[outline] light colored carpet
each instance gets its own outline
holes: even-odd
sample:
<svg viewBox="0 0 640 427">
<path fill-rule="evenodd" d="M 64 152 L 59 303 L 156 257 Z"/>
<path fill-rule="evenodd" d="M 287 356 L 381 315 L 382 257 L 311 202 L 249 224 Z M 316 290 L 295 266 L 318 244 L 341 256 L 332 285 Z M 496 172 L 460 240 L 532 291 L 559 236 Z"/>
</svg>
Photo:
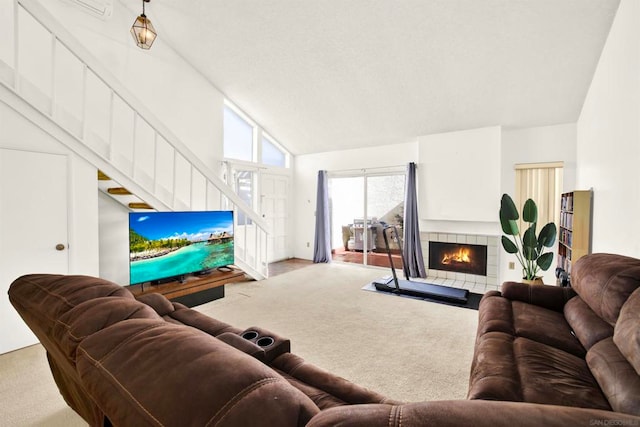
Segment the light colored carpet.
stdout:
<svg viewBox="0 0 640 427">
<path fill-rule="evenodd" d="M 64 427 L 87 426 L 86 422 L 69 407 L 65 403 L 54 382 L 46 357 L 46 353 L 43 347 L 39 344 L 12 352 L 0 355 L 0 425 L 4 426 L 35 427 Z"/>
<path fill-rule="evenodd" d="M 291 339 L 293 352 L 322 368 L 395 399 L 409 401 L 463 399 L 466 393 L 477 323 L 477 311 L 360 290 L 364 284 L 385 274 L 384 270 L 345 264 L 334 263 L 312 265 L 258 282 L 249 282 L 226 285 L 226 297 L 195 308 L 202 312 L 239 327 L 259 326 Z M 85 422 L 67 406 L 57 390 L 49 370 L 44 350 L 39 344 L 0 356 L 0 424 L 8 426 L 86 426 Z"/>
<path fill-rule="evenodd" d="M 293 353 L 322 368 L 395 399 L 407 401 L 463 399 L 466 395 L 477 324 L 478 311 L 361 290 L 365 283 L 388 273 L 384 270 L 347 264 L 333 263 L 329 264 L 316 264 L 262 281 L 227 285 L 225 298 L 199 306 L 200 311 L 238 327 L 260 326 L 291 340 Z"/>
</svg>

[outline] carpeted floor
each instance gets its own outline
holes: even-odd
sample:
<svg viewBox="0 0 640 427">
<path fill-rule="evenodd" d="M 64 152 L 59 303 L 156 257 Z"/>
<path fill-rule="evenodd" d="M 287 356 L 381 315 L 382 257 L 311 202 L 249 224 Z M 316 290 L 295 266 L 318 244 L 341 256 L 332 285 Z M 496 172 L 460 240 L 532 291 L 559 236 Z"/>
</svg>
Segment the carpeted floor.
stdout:
<svg viewBox="0 0 640 427">
<path fill-rule="evenodd" d="M 409 401 L 459 399 L 465 398 L 477 324 L 477 311 L 405 298 L 395 298 L 361 290 L 362 285 L 380 276 L 380 269 L 334 263 L 313 265 L 279 275 L 263 281 L 226 285 L 226 297 L 195 308 L 200 311 L 239 327 L 261 326 L 291 339 L 293 352 L 322 368 L 395 399 Z M 0 402 L 1 426 L 80 426 L 87 425 L 65 403 L 57 390 L 50 373 L 43 348 L 37 345 L 0 356 Z"/>
<path fill-rule="evenodd" d="M 408 401 L 462 399 L 466 394 L 477 324 L 478 311 L 406 298 L 397 298 L 372 292 L 362 292 L 362 285 L 380 277 L 381 269 L 332 262 L 332 264 L 316 264 L 262 281 L 227 285 L 225 298 L 199 306 L 198 310 L 239 327 L 261 326 L 291 339 L 293 352 L 322 368 L 395 399 Z"/>
</svg>

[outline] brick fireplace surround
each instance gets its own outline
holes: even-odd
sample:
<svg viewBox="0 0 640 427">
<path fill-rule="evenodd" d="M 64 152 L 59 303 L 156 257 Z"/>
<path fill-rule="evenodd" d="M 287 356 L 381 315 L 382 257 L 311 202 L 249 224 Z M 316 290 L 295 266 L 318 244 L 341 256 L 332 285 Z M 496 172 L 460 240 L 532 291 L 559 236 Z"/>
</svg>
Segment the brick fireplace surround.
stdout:
<svg viewBox="0 0 640 427">
<path fill-rule="evenodd" d="M 425 280 L 426 282 L 467 289 L 476 293 L 482 294 L 490 290 L 498 290 L 498 276 L 499 254 L 498 248 L 499 242 L 499 237 L 485 235 L 432 232 L 421 232 L 421 244 L 423 253 L 424 263 L 428 276 Z M 471 274 L 429 269 L 429 241 L 479 245 L 487 245 L 487 275 L 483 276 Z"/>
</svg>

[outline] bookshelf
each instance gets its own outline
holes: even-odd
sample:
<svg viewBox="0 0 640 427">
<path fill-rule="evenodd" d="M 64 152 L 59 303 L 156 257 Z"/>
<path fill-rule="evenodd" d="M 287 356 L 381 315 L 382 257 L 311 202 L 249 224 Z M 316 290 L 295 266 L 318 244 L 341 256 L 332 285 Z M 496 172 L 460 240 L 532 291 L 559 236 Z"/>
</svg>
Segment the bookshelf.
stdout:
<svg viewBox="0 0 640 427">
<path fill-rule="evenodd" d="M 593 190 L 586 190 L 582 191 L 575 191 L 562 194 L 561 198 L 559 227 L 558 236 L 558 263 L 557 267 L 563 269 L 570 275 L 572 264 L 583 256 L 591 252 L 591 242 L 593 194 Z"/>
</svg>

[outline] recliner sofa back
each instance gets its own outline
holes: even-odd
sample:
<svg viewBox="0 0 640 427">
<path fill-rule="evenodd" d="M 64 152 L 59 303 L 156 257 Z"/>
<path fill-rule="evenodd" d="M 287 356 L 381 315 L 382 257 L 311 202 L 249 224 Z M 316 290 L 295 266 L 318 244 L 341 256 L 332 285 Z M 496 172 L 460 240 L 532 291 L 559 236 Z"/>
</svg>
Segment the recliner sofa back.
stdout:
<svg viewBox="0 0 640 427">
<path fill-rule="evenodd" d="M 571 274 L 573 287 L 578 295 L 567 303 L 564 310 L 567 321 L 580 341 L 587 351 L 586 360 L 588 366 L 614 411 L 640 415 L 640 261 L 630 257 L 608 254 L 594 254 L 582 258 L 576 262 Z"/>
<path fill-rule="evenodd" d="M 28 275 L 17 279 L 11 286 L 9 292 L 12 303 L 45 347 L 55 380 L 66 402 L 91 425 L 104 425 L 106 414 L 113 425 L 250 425 L 256 422 L 282 426 L 303 426 L 320 410 L 308 397 L 268 366 L 197 328 L 189 328 L 177 321 L 167 321 L 158 311 L 186 311 L 178 316 L 218 333 L 229 330 L 229 326 L 191 310 L 171 310 L 168 305 L 156 297 L 150 297 L 153 307 L 137 300 L 123 287 L 100 279 L 83 276 Z"/>
</svg>

